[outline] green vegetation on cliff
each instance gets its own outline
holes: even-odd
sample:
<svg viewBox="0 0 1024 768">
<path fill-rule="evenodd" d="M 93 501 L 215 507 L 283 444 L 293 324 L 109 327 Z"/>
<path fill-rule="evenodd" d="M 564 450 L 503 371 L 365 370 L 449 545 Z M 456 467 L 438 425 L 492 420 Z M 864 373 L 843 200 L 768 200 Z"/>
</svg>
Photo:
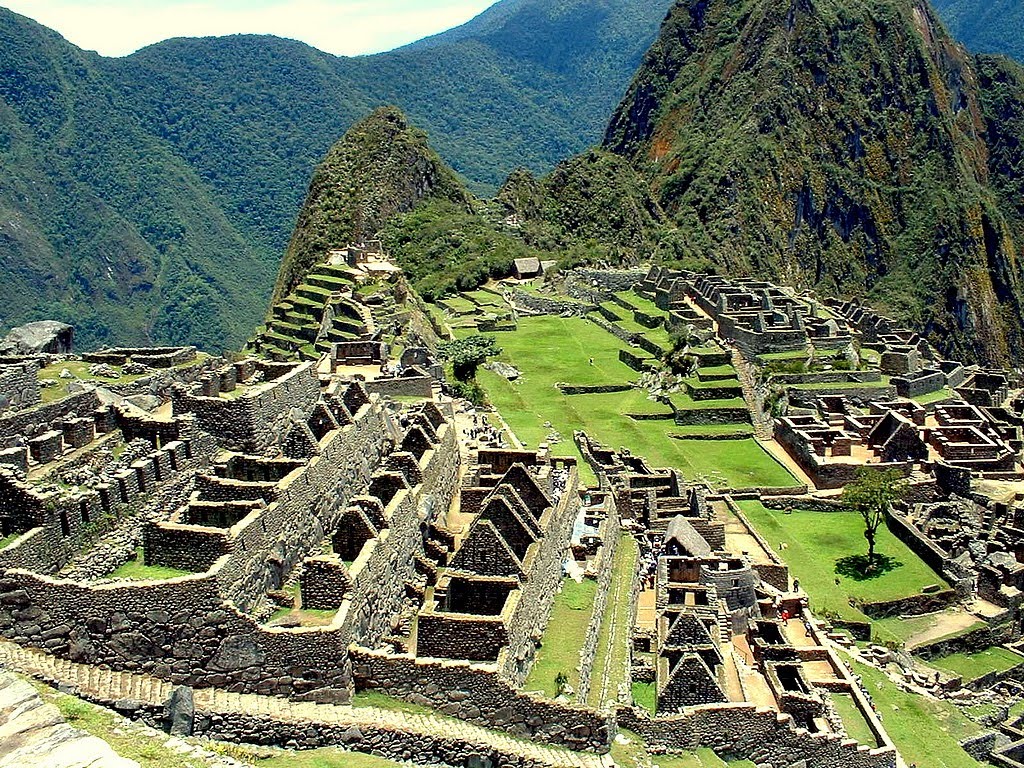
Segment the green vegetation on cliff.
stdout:
<svg viewBox="0 0 1024 768">
<path fill-rule="evenodd" d="M 859 295 L 928 333 L 941 347 L 964 355 L 1006 360 L 1023 320 L 1016 299 L 1022 278 L 1014 256 L 1021 229 L 1015 213 L 1006 209 L 989 178 L 982 92 L 971 60 L 953 43 L 926 4 L 909 0 L 819 0 L 814 3 L 779 4 L 764 0 L 682 0 L 674 6 L 607 132 L 604 147 L 628 158 L 650 180 L 656 199 L 675 225 L 685 253 L 733 274 L 757 274 L 838 294 Z"/>
</svg>

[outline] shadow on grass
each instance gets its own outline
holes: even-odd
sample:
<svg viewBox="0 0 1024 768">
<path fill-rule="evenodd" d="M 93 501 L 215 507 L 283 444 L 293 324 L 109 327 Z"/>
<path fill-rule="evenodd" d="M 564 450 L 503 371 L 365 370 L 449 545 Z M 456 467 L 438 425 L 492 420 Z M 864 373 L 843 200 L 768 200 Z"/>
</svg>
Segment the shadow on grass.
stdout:
<svg viewBox="0 0 1024 768">
<path fill-rule="evenodd" d="M 853 555 L 836 560 L 835 571 L 839 575 L 847 577 L 857 581 L 863 581 L 877 578 L 902 566 L 903 562 L 884 554 L 876 553 L 873 564 L 869 564 L 868 555 Z"/>
</svg>

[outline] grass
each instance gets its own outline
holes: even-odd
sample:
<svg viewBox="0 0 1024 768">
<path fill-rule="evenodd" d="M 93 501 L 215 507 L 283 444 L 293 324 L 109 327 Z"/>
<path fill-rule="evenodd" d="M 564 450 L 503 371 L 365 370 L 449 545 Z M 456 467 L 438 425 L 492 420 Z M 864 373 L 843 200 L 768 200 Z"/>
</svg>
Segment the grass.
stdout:
<svg viewBox="0 0 1024 768">
<path fill-rule="evenodd" d="M 664 310 L 660 308 L 651 300 L 631 290 L 619 292 L 616 295 L 642 312 L 649 315 L 665 317 L 668 313 Z"/>
<path fill-rule="evenodd" d="M 653 715 L 656 711 L 656 699 L 657 695 L 655 683 L 644 683 L 632 682 L 631 689 L 634 704 L 644 708 Z"/>
<path fill-rule="evenodd" d="M 669 399 L 673 407 L 677 410 L 711 410 L 727 408 L 731 408 L 746 409 L 746 404 L 742 397 L 731 398 L 715 400 L 705 400 L 697 401 L 684 391 L 679 391 L 669 395 Z"/>
<path fill-rule="evenodd" d="M 842 720 L 849 737 L 862 744 L 872 747 L 878 747 L 878 742 L 863 714 L 856 704 L 851 694 L 841 693 L 832 693 L 832 701 L 838 714 Z"/>
<path fill-rule="evenodd" d="M 21 533 L 13 533 L 5 537 L 0 537 L 0 550 L 5 548 L 12 543 L 23 534 Z"/>
<path fill-rule="evenodd" d="M 555 679 L 560 673 L 565 674 L 571 687 L 575 690 L 579 687 L 578 668 L 580 651 L 591 619 L 597 588 L 597 581 L 586 579 L 579 583 L 570 578 L 565 578 L 559 591 L 554 598 L 551 617 L 543 636 L 543 641 L 524 685 L 524 689 L 541 691 L 547 696 L 553 698 L 559 693 Z"/>
<path fill-rule="evenodd" d="M 412 714 L 423 714 L 438 715 L 438 712 L 428 707 L 394 698 L 373 690 L 363 690 L 356 693 L 352 698 L 351 702 L 353 707 L 368 707 Z"/>
<path fill-rule="evenodd" d="M 120 757 L 135 761 L 143 768 L 205 768 L 208 764 L 204 758 L 182 754 L 166 745 L 166 737 L 151 735 L 149 731 L 128 724 L 126 720 L 112 712 L 72 696 L 59 693 L 41 684 L 35 685 L 44 701 L 55 705 L 69 724 L 107 742 Z"/>
<path fill-rule="evenodd" d="M 95 376 L 89 372 L 89 368 L 96 364 L 83 361 L 67 361 L 59 363 L 55 363 L 40 369 L 38 373 L 38 379 L 56 381 L 58 386 L 46 387 L 41 390 L 42 402 L 47 403 L 62 399 L 68 395 L 68 384 L 78 380 L 99 384 L 128 384 L 153 374 L 156 369 L 137 375 L 123 375 L 118 378 Z M 204 353 L 198 353 L 195 359 L 175 366 L 171 370 L 186 368 L 200 363 L 209 356 Z M 75 377 L 70 379 L 60 379 L 60 372 L 65 368 Z M 109 366 L 120 373 L 123 366 Z"/>
<path fill-rule="evenodd" d="M 991 672 L 1004 672 L 1019 665 L 1024 664 L 1024 657 L 1009 649 L 999 646 L 994 646 L 984 650 L 972 653 L 958 653 L 943 657 L 932 659 L 927 662 L 930 666 L 959 676 L 966 681 L 974 680 Z"/>
<path fill-rule="evenodd" d="M 108 575 L 112 578 L 145 581 L 178 578 L 184 576 L 194 575 L 193 572 L 163 566 L 145 565 L 143 549 L 140 547 L 135 550 L 136 559 L 127 561 Z"/>
<path fill-rule="evenodd" d="M 885 728 L 907 763 L 930 768 L 980 768 L 981 764 L 969 756 L 959 745 L 959 741 L 979 734 L 984 728 L 969 719 L 955 703 L 912 694 L 899 689 L 883 672 L 858 662 L 854 662 L 855 672 L 861 676 L 865 689 L 870 694 Z"/>
<path fill-rule="evenodd" d="M 636 569 L 639 552 L 635 541 L 630 534 L 621 534 L 612 566 L 613 571 L 605 613 L 602 619 L 594 661 L 589 696 L 587 702 L 590 706 L 599 707 L 603 705 L 601 692 L 605 666 L 609 668 L 609 682 L 607 689 L 610 697 L 614 699 L 621 684 L 625 683 L 629 675 L 627 664 L 630 653 L 629 645 L 631 624 L 633 620 L 633 606 L 629 598 Z"/>
<path fill-rule="evenodd" d="M 837 560 L 864 553 L 863 521 L 856 512 L 816 512 L 796 510 L 790 514 L 768 509 L 756 501 L 742 501 L 738 504 L 747 518 L 768 543 L 786 562 L 793 578 L 798 580 L 811 599 L 811 608 L 820 614 L 835 615 L 847 620 L 870 621 L 866 615 L 850 604 L 850 600 L 861 602 L 874 602 L 892 600 L 919 594 L 925 586 L 937 584 L 944 589 L 948 584 L 884 526 L 878 530 L 877 552 L 899 562 L 898 566 L 874 578 L 859 580 L 846 576 L 838 576 L 835 569 Z M 876 622 L 874 629 L 877 641 L 900 640 Z M 781 543 L 787 544 L 784 550 L 778 549 Z"/>
<path fill-rule="evenodd" d="M 953 398 L 955 394 L 952 389 L 945 387 L 940 390 L 911 398 L 914 401 L 922 405 L 926 405 L 932 403 L 944 401 Z"/>
<path fill-rule="evenodd" d="M 516 366 L 523 374 L 513 383 L 482 368 L 477 375 L 491 402 L 523 443 L 532 448 L 545 440 L 551 430 L 543 425 L 549 421 L 564 439 L 551 447 L 554 455 L 580 457 L 572 441 L 573 430 L 583 430 L 612 449 L 624 447 L 658 467 L 675 467 L 691 480 L 706 479 L 720 487 L 792 486 L 796 480 L 753 440 L 679 440 L 670 436 L 680 430 L 671 419 L 638 421 L 624 415 L 630 413 L 667 413 L 665 407 L 647 399 L 646 392 L 639 390 L 609 394 L 563 395 L 555 386 L 559 381 L 579 385 L 623 384 L 632 380 L 638 375 L 618 360 L 620 340 L 581 318 L 537 317 L 521 319 L 518 330 L 492 334 L 503 351 L 501 359 Z M 582 482 L 593 482 L 593 474 L 581 465 Z M 728 401 L 734 407 L 744 407 L 743 399 Z"/>
</svg>

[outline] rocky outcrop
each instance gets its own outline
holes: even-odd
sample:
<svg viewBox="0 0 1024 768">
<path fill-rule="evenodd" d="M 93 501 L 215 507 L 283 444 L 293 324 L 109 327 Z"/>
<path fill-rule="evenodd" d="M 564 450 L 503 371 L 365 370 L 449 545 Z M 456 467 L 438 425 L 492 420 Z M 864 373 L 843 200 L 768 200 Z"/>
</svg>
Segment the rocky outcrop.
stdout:
<svg viewBox="0 0 1024 768">
<path fill-rule="evenodd" d="M 118 756 L 106 742 L 70 726 L 55 705 L 44 703 L 34 688 L 8 672 L 0 670 L 0 768 L 135 768 L 140 768 L 137 762 Z"/>
</svg>

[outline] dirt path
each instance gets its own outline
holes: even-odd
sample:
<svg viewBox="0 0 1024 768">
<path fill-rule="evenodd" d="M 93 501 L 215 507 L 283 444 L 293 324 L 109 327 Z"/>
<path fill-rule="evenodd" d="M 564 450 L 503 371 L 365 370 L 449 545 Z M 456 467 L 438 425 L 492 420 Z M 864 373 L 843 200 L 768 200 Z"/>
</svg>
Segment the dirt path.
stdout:
<svg viewBox="0 0 1024 768">
<path fill-rule="evenodd" d="M 774 458 L 778 461 L 789 471 L 792 473 L 799 483 L 807 485 L 809 492 L 815 492 L 817 489 L 809 475 L 803 469 L 775 439 L 762 439 L 758 438 L 757 442 Z"/>
<path fill-rule="evenodd" d="M 928 627 L 911 635 L 906 642 L 906 648 L 910 650 L 946 636 L 966 629 L 979 622 L 978 617 L 966 611 L 959 609 L 934 614 Z"/>
</svg>

